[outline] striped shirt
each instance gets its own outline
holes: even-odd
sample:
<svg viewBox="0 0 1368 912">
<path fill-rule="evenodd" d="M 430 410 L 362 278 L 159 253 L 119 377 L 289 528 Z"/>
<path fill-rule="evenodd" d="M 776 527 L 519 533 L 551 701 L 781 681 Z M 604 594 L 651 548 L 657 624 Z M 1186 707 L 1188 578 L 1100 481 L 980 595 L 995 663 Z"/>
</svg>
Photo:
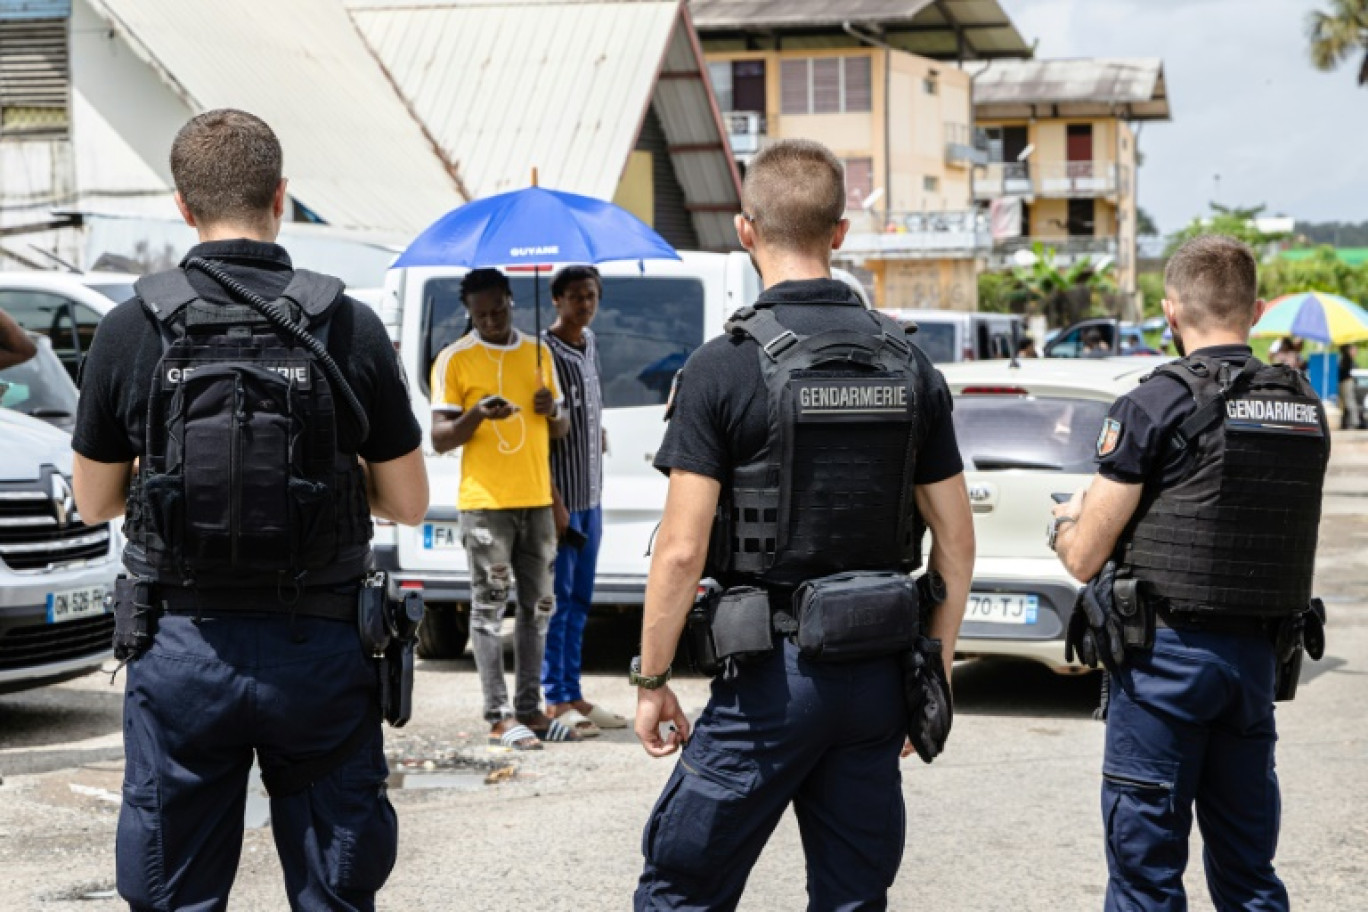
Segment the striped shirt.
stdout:
<svg viewBox="0 0 1368 912">
<path fill-rule="evenodd" d="M 567 509 L 573 513 L 600 506 L 603 474 L 602 417 L 603 404 L 597 346 L 593 331 L 585 329 L 583 349 L 568 344 L 548 330 L 544 331 L 545 341 L 553 356 L 558 384 L 570 421 L 568 436 L 551 441 L 551 477 Z"/>
</svg>

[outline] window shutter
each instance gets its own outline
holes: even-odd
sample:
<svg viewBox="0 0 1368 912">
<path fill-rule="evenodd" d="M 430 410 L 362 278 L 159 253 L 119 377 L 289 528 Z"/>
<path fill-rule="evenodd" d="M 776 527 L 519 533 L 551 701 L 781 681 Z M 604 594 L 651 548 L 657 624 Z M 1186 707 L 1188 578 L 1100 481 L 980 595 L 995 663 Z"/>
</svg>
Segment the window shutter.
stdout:
<svg viewBox="0 0 1368 912">
<path fill-rule="evenodd" d="M 809 59 L 786 59 L 781 62 L 781 114 L 807 114 L 811 111 L 809 97 Z"/>
<path fill-rule="evenodd" d="M 0 135 L 58 139 L 67 135 L 69 120 L 68 112 L 70 79 L 66 20 L 24 20 L 0 19 Z"/>
<path fill-rule="evenodd" d="M 844 58 L 845 98 L 844 110 L 848 112 L 863 113 L 872 111 L 871 66 L 871 59 L 865 56 Z"/>
<path fill-rule="evenodd" d="M 847 210 L 857 210 L 862 208 L 864 200 L 868 198 L 873 192 L 873 164 L 871 158 L 855 158 L 845 160 L 846 206 Z"/>
<path fill-rule="evenodd" d="M 841 109 L 841 58 L 817 58 L 812 60 L 813 112 L 818 114 L 839 113 Z"/>
</svg>

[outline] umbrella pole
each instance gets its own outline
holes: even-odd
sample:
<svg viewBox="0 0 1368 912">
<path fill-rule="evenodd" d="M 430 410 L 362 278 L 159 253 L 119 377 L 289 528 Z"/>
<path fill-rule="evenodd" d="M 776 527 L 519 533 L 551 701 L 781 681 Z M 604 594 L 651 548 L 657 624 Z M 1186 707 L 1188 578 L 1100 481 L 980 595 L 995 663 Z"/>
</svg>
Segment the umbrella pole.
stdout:
<svg viewBox="0 0 1368 912">
<path fill-rule="evenodd" d="M 542 383 L 542 358 L 541 337 L 539 265 L 534 267 L 534 316 L 536 352 L 536 369 L 538 382 Z"/>
</svg>

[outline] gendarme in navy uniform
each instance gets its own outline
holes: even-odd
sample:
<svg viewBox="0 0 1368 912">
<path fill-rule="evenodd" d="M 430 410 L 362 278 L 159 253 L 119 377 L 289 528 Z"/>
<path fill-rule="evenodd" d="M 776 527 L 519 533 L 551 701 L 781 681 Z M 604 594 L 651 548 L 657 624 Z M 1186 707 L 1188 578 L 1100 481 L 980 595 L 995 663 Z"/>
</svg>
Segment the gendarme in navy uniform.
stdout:
<svg viewBox="0 0 1368 912">
<path fill-rule="evenodd" d="M 371 565 L 371 513 L 409 524 L 421 519 L 428 499 L 420 436 L 393 348 L 376 314 L 344 295 L 341 281 L 294 268 L 286 251 L 274 243 L 286 201 L 279 142 L 266 124 L 244 112 L 221 109 L 187 122 L 172 147 L 171 167 L 182 212 L 202 238 L 177 269 L 139 279 L 136 296 L 103 319 L 85 362 L 75 436 L 75 498 L 88 523 L 126 512 L 126 576 L 114 591 L 115 646 L 126 667 L 125 770 L 116 849 L 118 891 L 134 910 L 225 908 L 241 851 L 248 774 L 255 758 L 271 796 L 272 825 L 291 909 L 370 910 L 397 856 L 397 820 L 387 799 L 377 664 L 361 643 L 357 614 L 362 580 Z"/>
<path fill-rule="evenodd" d="M 765 293 L 730 319 L 728 333 L 697 350 L 677 378 L 656 465 L 671 481 L 648 584 L 641 653 L 631 679 L 641 688 L 635 730 L 650 754 L 663 757 L 683 745 L 683 753 L 644 831 L 645 866 L 635 898 L 636 909 L 734 909 L 752 867 L 786 807 L 793 804 L 803 834 L 811 908 L 883 908 L 903 854 L 904 820 L 898 761 L 909 733 L 906 663 L 935 636 L 952 655 L 972 565 L 972 523 L 944 380 L 895 323 L 866 309 L 849 287 L 830 278 L 828 257 L 845 233 L 841 167 L 822 146 L 788 141 L 766 149 L 749 167 L 738 232 L 766 281 Z M 721 657 L 709 704 L 692 728 L 665 681 L 686 615 L 694 638 L 691 604 L 705 568 L 727 591 L 705 609 L 708 647 Z M 923 522 L 934 528 L 936 546 L 929 564 L 944 576 L 950 598 L 920 607 L 908 573 L 920 567 Z M 934 675 L 944 683 L 947 663 L 936 652 Z"/>
<path fill-rule="evenodd" d="M 1274 700 L 1292 698 L 1303 651 L 1318 659 L 1323 642 L 1323 608 L 1310 597 L 1323 480 L 1329 455 L 1329 431 L 1323 408 L 1303 376 L 1290 368 L 1259 363 L 1244 340 L 1260 313 L 1255 260 L 1244 244 L 1209 236 L 1189 243 L 1167 265 L 1165 310 L 1184 358 L 1156 370 L 1138 388 L 1116 401 L 1097 438 L 1098 475 L 1085 493 L 1058 507 L 1052 537 L 1063 562 L 1077 578 L 1090 580 L 1070 623 L 1068 642 L 1087 664 L 1106 664 L 1110 680 L 1102 800 L 1109 877 L 1107 910 L 1177 910 L 1187 908 L 1182 881 L 1194 808 L 1205 846 L 1206 883 L 1220 909 L 1287 910 L 1289 896 L 1273 868 L 1281 805 L 1274 765 Z"/>
</svg>

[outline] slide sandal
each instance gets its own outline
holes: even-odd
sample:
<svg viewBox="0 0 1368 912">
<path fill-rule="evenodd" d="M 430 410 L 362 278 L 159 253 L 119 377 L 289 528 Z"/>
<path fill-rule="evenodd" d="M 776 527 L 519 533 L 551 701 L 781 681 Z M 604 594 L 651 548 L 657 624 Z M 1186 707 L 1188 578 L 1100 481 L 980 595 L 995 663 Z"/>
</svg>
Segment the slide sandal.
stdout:
<svg viewBox="0 0 1368 912">
<path fill-rule="evenodd" d="M 490 733 L 488 740 L 489 745 L 516 751 L 534 751 L 543 749 L 543 745 L 533 730 L 522 724 L 517 724 L 501 733 Z"/>
<path fill-rule="evenodd" d="M 612 712 L 597 704 L 593 704 L 591 710 L 587 715 L 588 719 L 602 729 L 620 729 L 628 727 L 628 720 L 622 716 Z"/>
</svg>

